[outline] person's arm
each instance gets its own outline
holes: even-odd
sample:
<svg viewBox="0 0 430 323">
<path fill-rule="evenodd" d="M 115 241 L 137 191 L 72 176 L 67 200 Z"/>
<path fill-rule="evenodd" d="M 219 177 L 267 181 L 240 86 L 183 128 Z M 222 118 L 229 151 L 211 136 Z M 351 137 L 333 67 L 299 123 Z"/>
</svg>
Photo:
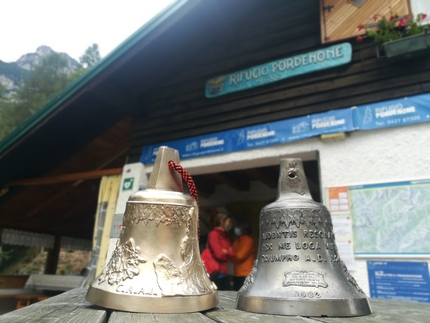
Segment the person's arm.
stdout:
<svg viewBox="0 0 430 323">
<path fill-rule="evenodd" d="M 215 260 L 222 261 L 226 261 L 228 258 L 228 252 L 224 252 L 220 244 L 219 235 L 213 232 L 210 232 L 208 236 L 208 246 Z"/>
<path fill-rule="evenodd" d="M 235 252 L 232 246 L 233 245 L 230 245 L 227 251 L 227 256 L 228 260 L 230 260 L 232 262 L 236 261 L 235 260 Z"/>
<path fill-rule="evenodd" d="M 244 239 L 244 240 L 240 249 L 239 247 L 237 251 L 236 250 L 235 258 L 237 262 L 241 262 L 249 257 L 249 255 L 253 252 L 254 248 L 253 241 L 250 239 Z"/>
</svg>

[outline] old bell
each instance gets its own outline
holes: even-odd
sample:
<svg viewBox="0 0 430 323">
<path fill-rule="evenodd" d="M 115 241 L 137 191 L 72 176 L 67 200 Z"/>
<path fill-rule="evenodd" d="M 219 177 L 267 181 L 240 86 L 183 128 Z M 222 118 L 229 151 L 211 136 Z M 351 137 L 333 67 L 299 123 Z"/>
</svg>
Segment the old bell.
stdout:
<svg viewBox="0 0 430 323">
<path fill-rule="evenodd" d="M 261 210 L 260 217 L 260 235 L 258 255 L 251 272 L 237 296 L 236 307 L 241 310 L 252 312 L 284 315 L 349 317 L 371 314 L 371 309 L 367 298 L 347 269 L 339 256 L 335 241 L 330 213 L 323 205 L 312 200 L 309 191 L 301 160 L 297 159 L 282 159 L 280 173 L 278 199 Z"/>
<path fill-rule="evenodd" d="M 160 147 L 146 190 L 135 193 L 128 200 L 123 220 L 123 227 L 115 249 L 100 276 L 96 278 L 87 292 L 86 299 L 96 305 L 119 310 L 135 312 L 168 313 L 179 313 L 206 310 L 219 304 L 216 288 L 209 279 L 205 268 L 200 257 L 198 241 L 198 206 L 196 200 L 183 192 L 181 175 L 168 167 L 169 160 L 179 164 L 179 151 L 166 147 Z"/>
</svg>

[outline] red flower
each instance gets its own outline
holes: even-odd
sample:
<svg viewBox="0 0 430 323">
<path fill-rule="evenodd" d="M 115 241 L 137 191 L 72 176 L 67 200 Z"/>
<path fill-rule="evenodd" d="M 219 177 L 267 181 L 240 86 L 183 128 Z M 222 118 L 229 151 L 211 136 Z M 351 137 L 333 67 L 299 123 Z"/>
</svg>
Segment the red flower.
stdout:
<svg viewBox="0 0 430 323">
<path fill-rule="evenodd" d="M 425 20 L 427 18 L 427 14 L 422 14 L 422 17 L 421 15 L 422 20 Z"/>
<path fill-rule="evenodd" d="M 394 16 L 390 16 L 389 21 L 393 21 L 395 18 Z"/>
<path fill-rule="evenodd" d="M 411 13 L 410 15 L 409 13 L 406 17 L 407 20 L 410 20 L 412 17 Z"/>
<path fill-rule="evenodd" d="M 359 24 L 357 28 L 358 28 L 359 31 L 363 30 L 365 27 L 363 24 Z"/>
<path fill-rule="evenodd" d="M 376 21 L 378 20 L 379 16 L 380 15 L 376 14 L 373 16 L 373 20 Z"/>
<path fill-rule="evenodd" d="M 362 36 L 361 36 L 357 36 L 356 39 L 357 42 L 361 42 L 366 38 Z"/>
<path fill-rule="evenodd" d="M 401 18 L 400 20 L 399 18 L 398 25 L 400 27 L 406 26 L 407 22 L 404 18 Z"/>
</svg>

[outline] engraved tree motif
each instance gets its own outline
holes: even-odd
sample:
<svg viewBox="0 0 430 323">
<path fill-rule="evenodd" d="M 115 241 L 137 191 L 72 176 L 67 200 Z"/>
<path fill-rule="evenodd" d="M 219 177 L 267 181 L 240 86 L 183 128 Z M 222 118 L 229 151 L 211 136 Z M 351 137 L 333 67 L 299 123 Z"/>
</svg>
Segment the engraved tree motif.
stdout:
<svg viewBox="0 0 430 323">
<path fill-rule="evenodd" d="M 345 273 L 346 273 L 347 279 L 360 293 L 364 294 L 364 291 L 360 288 L 355 279 L 350 273 L 347 268 L 345 264 L 341 259 L 340 262 L 340 263 Z"/>
<path fill-rule="evenodd" d="M 98 279 L 99 284 L 107 280 L 110 285 L 117 284 L 127 279 L 131 279 L 140 273 L 138 267 L 139 263 L 144 263 L 147 261 L 139 256 L 140 248 L 135 246 L 134 238 L 130 238 L 124 245 L 120 245 L 119 240 L 110 260 L 105 269 L 102 273 Z"/>
<path fill-rule="evenodd" d="M 244 282 L 244 283 L 238 292 L 239 293 L 244 292 L 248 287 L 250 285 L 254 283 L 254 278 L 257 272 L 257 270 L 258 260 L 256 259 L 253 265 L 253 267 L 250 274 L 247 276 Z"/>
</svg>

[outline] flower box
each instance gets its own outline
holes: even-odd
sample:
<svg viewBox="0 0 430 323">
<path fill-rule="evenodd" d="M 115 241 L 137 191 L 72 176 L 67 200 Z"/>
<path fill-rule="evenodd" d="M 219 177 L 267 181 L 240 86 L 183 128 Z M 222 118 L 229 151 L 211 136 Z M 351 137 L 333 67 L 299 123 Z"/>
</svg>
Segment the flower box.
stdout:
<svg viewBox="0 0 430 323">
<path fill-rule="evenodd" d="M 411 36 L 388 42 L 387 42 L 382 45 L 385 52 L 386 58 L 407 58 L 419 56 L 426 53 L 430 51 L 430 33 L 424 33 L 412 36 Z"/>
</svg>

